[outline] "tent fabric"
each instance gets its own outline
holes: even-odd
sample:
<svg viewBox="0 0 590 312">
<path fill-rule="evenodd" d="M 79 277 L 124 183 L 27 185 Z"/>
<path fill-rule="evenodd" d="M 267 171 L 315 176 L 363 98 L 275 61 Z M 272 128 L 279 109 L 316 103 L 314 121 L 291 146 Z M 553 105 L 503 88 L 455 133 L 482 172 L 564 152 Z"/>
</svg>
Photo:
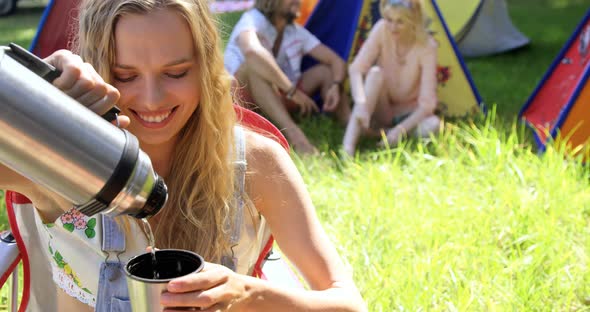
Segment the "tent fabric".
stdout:
<svg viewBox="0 0 590 312">
<path fill-rule="evenodd" d="M 315 8 L 319 0 L 302 0 L 301 3 L 300 14 L 298 18 L 294 21 L 300 25 L 304 25 L 306 24 L 309 17 Z"/>
<path fill-rule="evenodd" d="M 510 19 L 505 0 L 476 0 L 468 1 L 446 0 L 430 1 L 422 0 L 427 6 L 431 1 L 433 5 L 438 6 L 452 35 L 457 42 L 459 50 L 463 56 L 474 57 L 497 54 L 521 47 L 529 43 L 529 39 L 516 29 Z M 315 5 L 318 0 L 303 0 L 302 3 L 309 12 L 309 7 Z M 347 16 L 346 10 L 350 7 L 346 5 L 342 8 L 333 8 Z M 378 7 L 378 0 L 364 0 L 374 7 Z M 321 3 L 315 6 L 317 10 L 322 10 Z M 307 16 L 303 16 L 298 20 L 306 21 Z"/>
<path fill-rule="evenodd" d="M 313 33 L 324 44 L 331 48 L 345 60 L 348 60 L 355 37 L 358 31 L 368 32 L 375 21 L 370 20 L 365 23 L 359 23 L 360 14 L 366 9 L 368 3 L 356 0 L 342 0 L 337 2 L 328 0 L 323 0 L 318 3 L 308 20 L 305 27 Z M 308 59 L 304 65 L 305 69 L 314 63 Z M 378 12 L 374 13 L 365 16 L 369 18 L 374 16 L 378 16 Z"/>
<path fill-rule="evenodd" d="M 471 26 L 470 24 L 459 39 L 457 39 L 459 49 L 464 57 L 476 57 L 490 55 L 504 52 L 524 46 L 529 43 L 529 39 L 516 29 L 512 23 L 509 16 L 507 6 L 505 0 L 483 0 L 481 6 L 476 12 Z M 455 0 L 445 0 L 448 1 L 457 1 Z"/>
<path fill-rule="evenodd" d="M 473 24 L 478 12 L 482 6 L 483 0 L 458 1 L 456 0 L 437 0 L 437 5 L 438 5 L 450 31 L 456 41 L 459 41 L 465 34 Z"/>
<path fill-rule="evenodd" d="M 590 135 L 590 9 L 576 28 L 572 35 L 555 59 L 521 110 L 519 115 L 533 131 L 540 151 L 544 151 L 548 143 L 553 140 L 565 140 L 568 145 L 574 148 L 585 146 Z M 583 157 L 587 158 L 588 154 Z"/>
<path fill-rule="evenodd" d="M 57 49 L 66 48 L 71 48 L 71 42 L 74 37 L 76 27 L 73 23 L 77 14 L 77 8 L 81 0 L 50 0 L 47 5 L 38 27 L 37 33 L 34 39 L 30 50 L 35 54 L 43 58 L 47 56 Z M 210 8 L 213 13 L 223 13 L 241 11 L 251 8 L 254 4 L 254 0 L 229 0 L 219 1 L 210 2 Z M 58 29 L 64 32 L 50 32 L 54 29 Z M 309 10 L 313 9 L 312 6 Z"/>
<path fill-rule="evenodd" d="M 380 18 L 379 9 L 379 1 L 371 0 L 320 0 L 305 26 L 309 30 L 328 46 L 350 63 L 356 55 L 374 24 Z M 438 108 L 441 114 L 448 116 L 462 116 L 483 110 L 486 110 L 451 35 L 434 0 L 424 0 L 424 6 L 425 12 L 431 20 L 430 30 L 439 44 L 438 55 L 438 91 L 439 104 Z M 314 61 L 308 58 L 303 62 L 304 69 L 314 64 Z"/>
</svg>

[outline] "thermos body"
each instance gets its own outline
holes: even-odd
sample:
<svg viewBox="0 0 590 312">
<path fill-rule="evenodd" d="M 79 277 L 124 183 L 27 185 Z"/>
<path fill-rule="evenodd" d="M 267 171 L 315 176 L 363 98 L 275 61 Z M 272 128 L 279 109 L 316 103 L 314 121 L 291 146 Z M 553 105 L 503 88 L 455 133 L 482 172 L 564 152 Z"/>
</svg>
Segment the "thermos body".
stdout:
<svg viewBox="0 0 590 312">
<path fill-rule="evenodd" d="M 25 69 L 22 65 L 6 55 L 2 55 L 0 62 L 0 102 L 2 106 L 0 113 L 0 128 L 2 129 L 0 137 L 0 158 L 10 167 L 18 167 L 21 174 L 36 173 L 30 179 L 38 183 L 46 185 L 56 192 L 78 204 L 86 203 L 98 193 L 112 174 L 112 170 L 119 163 L 125 142 L 124 132 L 114 127 L 110 127 L 107 122 L 66 95 L 34 73 Z"/>
<path fill-rule="evenodd" d="M 165 196 L 159 193 L 156 205 L 163 205 L 167 197 L 167 192 L 162 181 L 153 171 L 149 157 L 139 149 L 139 143 L 133 135 L 111 124 L 70 97 L 18 62 L 0 49 L 0 162 L 37 183 L 42 185 L 68 199 L 75 204 L 86 208 L 83 212 L 90 215 L 99 212 L 111 214 L 130 214 L 143 218 L 144 214 L 137 215 L 146 203 L 155 187 L 163 187 Z M 158 211 L 161 206 L 154 211 L 147 211 L 148 215 Z"/>
</svg>

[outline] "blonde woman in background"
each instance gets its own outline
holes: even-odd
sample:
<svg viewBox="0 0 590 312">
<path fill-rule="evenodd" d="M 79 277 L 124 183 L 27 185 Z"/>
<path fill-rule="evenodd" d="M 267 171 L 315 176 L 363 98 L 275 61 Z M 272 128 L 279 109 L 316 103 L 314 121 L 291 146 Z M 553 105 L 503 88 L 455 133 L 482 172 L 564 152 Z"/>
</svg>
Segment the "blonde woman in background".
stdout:
<svg viewBox="0 0 590 312">
<path fill-rule="evenodd" d="M 381 129 L 385 130 L 388 143 L 394 146 L 404 135 L 412 133 L 419 136 L 427 136 L 440 128 L 440 120 L 434 113 L 437 103 L 437 80 L 436 76 L 437 60 L 437 44 L 427 31 L 425 24 L 425 18 L 419 0 L 381 0 L 380 5 L 381 18 L 374 26 L 353 62 L 349 67 L 349 72 L 354 108 L 343 139 L 343 148 L 350 155 L 354 155 L 357 143 L 360 136 L 378 133 Z"/>
<path fill-rule="evenodd" d="M 118 121 L 139 139 L 141 149 L 148 154 L 157 173 L 164 178 L 169 188 L 169 200 L 165 208 L 148 222 L 155 229 L 156 247 L 185 249 L 200 253 L 207 262 L 202 272 L 188 275 L 169 282 L 159 302 L 166 307 L 191 308 L 204 311 L 367 311 L 364 303 L 352 279 L 320 224 L 302 179 L 286 151 L 276 142 L 237 125 L 230 92 L 231 77 L 225 72 L 217 29 L 205 0 L 83 0 L 80 7 L 77 55 L 65 50 L 58 51 L 45 59 L 63 72 L 53 84 L 100 115 L 117 103 L 125 116 Z M 136 220 L 127 219 L 116 226 L 105 226 L 106 218 L 84 216 L 73 208 L 71 203 L 0 164 L 0 188 L 13 190 L 31 198 L 42 247 L 58 290 L 47 290 L 46 295 L 58 295 L 58 307 L 40 307 L 44 311 L 130 311 L 124 273 L 120 266 L 132 256 L 145 252 L 148 242 Z M 312 290 L 285 289 L 250 276 L 263 244 L 271 232 L 283 252 L 305 277 Z M 237 227 L 242 229 L 240 239 L 234 242 L 231 233 Z M 89 225 L 106 233 L 88 236 Z M 106 245 L 117 246 L 109 258 L 105 245 L 108 236 Z"/>
</svg>

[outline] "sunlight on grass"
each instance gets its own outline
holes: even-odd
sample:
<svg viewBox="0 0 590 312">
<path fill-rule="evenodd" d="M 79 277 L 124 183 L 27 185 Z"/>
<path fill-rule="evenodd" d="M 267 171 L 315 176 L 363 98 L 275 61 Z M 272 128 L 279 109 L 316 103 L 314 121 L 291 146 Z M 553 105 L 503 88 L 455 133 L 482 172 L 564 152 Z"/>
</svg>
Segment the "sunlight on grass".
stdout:
<svg viewBox="0 0 590 312">
<path fill-rule="evenodd" d="M 555 9 L 558 9 L 565 8 L 572 5 L 573 4 L 586 4 L 588 3 L 584 0 L 549 0 L 548 2 L 551 7 Z"/>
<path fill-rule="evenodd" d="M 32 29 L 23 29 L 16 32 L 13 32 L 12 35 L 13 41 L 22 41 L 29 40 L 35 36 L 36 32 L 36 30 Z"/>
<path fill-rule="evenodd" d="M 457 125 L 448 124 L 444 132 L 427 143 L 416 142 L 384 151 L 370 152 L 350 161 L 327 155 L 322 159 L 303 158 L 298 163 L 326 229 L 354 270 L 355 278 L 370 306 L 370 311 L 471 310 L 590 310 L 586 297 L 590 297 L 588 264 L 590 260 L 589 170 L 574 161 L 564 161 L 562 154 L 551 148 L 540 158 L 523 140 L 521 126 L 513 125 L 512 131 L 501 131 L 493 126 L 495 118 L 492 114 L 482 126 L 469 123 Z"/>
</svg>

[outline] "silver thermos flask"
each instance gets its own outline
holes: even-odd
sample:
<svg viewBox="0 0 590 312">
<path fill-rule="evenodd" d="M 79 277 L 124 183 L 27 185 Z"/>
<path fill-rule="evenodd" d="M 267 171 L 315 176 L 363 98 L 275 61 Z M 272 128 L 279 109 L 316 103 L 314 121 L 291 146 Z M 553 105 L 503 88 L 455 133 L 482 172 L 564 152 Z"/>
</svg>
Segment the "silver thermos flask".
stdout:
<svg viewBox="0 0 590 312">
<path fill-rule="evenodd" d="M 117 127 L 88 109 L 49 83 L 59 76 L 59 71 L 17 45 L 0 46 L 0 163 L 70 200 L 83 213 L 87 215 L 102 213 L 113 216 L 125 214 L 140 218 L 155 215 L 165 204 L 168 196 L 166 184 L 154 171 L 149 157 L 140 149 L 137 138 L 125 130 Z"/>
</svg>

